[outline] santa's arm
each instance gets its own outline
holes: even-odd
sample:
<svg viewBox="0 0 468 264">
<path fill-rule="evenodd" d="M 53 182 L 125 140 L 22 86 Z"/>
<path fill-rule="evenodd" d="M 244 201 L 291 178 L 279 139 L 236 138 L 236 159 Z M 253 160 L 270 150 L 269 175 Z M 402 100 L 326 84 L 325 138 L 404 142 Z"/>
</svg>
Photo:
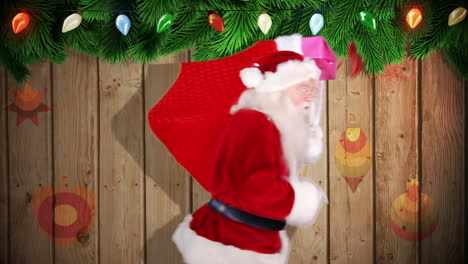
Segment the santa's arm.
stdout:
<svg viewBox="0 0 468 264">
<path fill-rule="evenodd" d="M 229 167 L 232 171 L 230 184 L 233 192 L 239 202 L 253 214 L 273 219 L 286 220 L 288 224 L 297 225 L 304 225 L 313 224 L 324 203 L 328 202 L 325 193 L 319 186 L 310 181 L 304 180 L 289 180 L 281 175 L 278 166 L 278 159 L 281 155 L 281 145 L 278 132 L 270 122 L 262 119 L 256 121 L 254 126 L 249 126 L 249 122 L 241 124 L 241 132 L 236 135 L 231 149 Z M 233 127 L 234 132 L 239 130 Z"/>
<path fill-rule="evenodd" d="M 229 128 L 230 132 L 223 138 L 229 142 L 224 154 L 228 157 L 225 163 L 230 176 L 230 187 L 237 201 L 241 204 L 244 209 L 253 214 L 271 219 L 284 220 L 292 209 L 294 201 L 294 191 L 292 186 L 286 178 L 281 175 L 278 158 L 280 149 L 277 132 L 272 124 L 258 113 L 240 113 L 235 116 Z"/>
</svg>

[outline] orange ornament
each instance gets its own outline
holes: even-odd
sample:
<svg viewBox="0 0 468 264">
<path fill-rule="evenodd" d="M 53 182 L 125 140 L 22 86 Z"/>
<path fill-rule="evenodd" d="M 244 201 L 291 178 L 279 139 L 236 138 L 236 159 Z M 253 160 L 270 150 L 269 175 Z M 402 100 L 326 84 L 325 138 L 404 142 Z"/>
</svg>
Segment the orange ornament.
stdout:
<svg viewBox="0 0 468 264">
<path fill-rule="evenodd" d="M 219 15 L 212 13 L 208 15 L 208 21 L 211 27 L 220 32 L 224 32 L 224 21 Z"/>
<path fill-rule="evenodd" d="M 30 19 L 28 14 L 23 12 L 20 13 L 19 13 L 13 18 L 12 23 L 13 31 L 16 35 L 17 34 L 23 31 L 29 24 Z"/>
<path fill-rule="evenodd" d="M 413 29 L 418 25 L 419 25 L 422 19 L 422 15 L 421 11 L 417 8 L 413 8 L 407 13 L 406 20 L 409 26 Z"/>
<path fill-rule="evenodd" d="M 61 179 L 62 183 L 65 188 L 47 186 L 40 189 L 35 193 L 32 199 L 32 208 L 34 217 L 39 227 L 48 237 L 56 242 L 56 244 L 64 248 L 69 248 L 76 242 L 86 242 L 90 236 L 97 213 L 97 201 L 95 191 L 87 188 L 86 186 L 76 186 L 72 188 L 68 187 L 69 179 Z"/>
</svg>

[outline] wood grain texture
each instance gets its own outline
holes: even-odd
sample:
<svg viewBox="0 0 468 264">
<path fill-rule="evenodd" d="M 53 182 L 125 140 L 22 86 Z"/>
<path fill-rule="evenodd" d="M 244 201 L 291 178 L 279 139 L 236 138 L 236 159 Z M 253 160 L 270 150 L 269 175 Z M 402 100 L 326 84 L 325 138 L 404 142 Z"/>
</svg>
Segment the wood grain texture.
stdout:
<svg viewBox="0 0 468 264">
<path fill-rule="evenodd" d="M 4 108 L 8 105 L 7 104 L 6 73 L 4 69 L 0 66 L 0 263 L 9 263 L 9 201 L 8 156 L 7 139 L 8 141 L 7 113 Z"/>
<path fill-rule="evenodd" d="M 100 263 L 144 263 L 144 233 L 144 155 L 144 121 L 142 87 L 142 66 L 137 64 L 125 63 L 117 65 L 112 65 L 99 61 L 100 88 L 99 147 L 100 152 L 99 167 L 99 208 L 100 222 L 99 229 L 100 233 L 99 242 Z"/>
<path fill-rule="evenodd" d="M 180 72 L 180 63 L 175 64 L 155 65 L 149 65 L 145 71 L 146 80 L 145 85 L 145 109 L 146 117 L 145 121 L 146 133 L 146 176 L 147 186 L 146 191 L 147 209 L 147 259 L 148 263 L 182 263 L 181 256 L 172 240 L 172 235 L 177 227 L 182 221 L 186 214 L 190 213 L 190 184 L 191 178 L 188 172 L 178 163 L 167 149 L 151 130 L 148 123 L 147 116 L 149 111 L 162 97 L 173 84 Z"/>
<path fill-rule="evenodd" d="M 157 60 L 150 63 L 149 65 L 160 64 L 176 64 L 184 62 L 189 62 L 191 57 L 191 51 L 181 51 L 183 52 L 176 53 L 171 55 L 158 58 Z"/>
<path fill-rule="evenodd" d="M 75 52 L 68 52 L 67 62 L 62 65 L 53 65 L 53 87 L 54 128 L 55 186 L 59 189 L 73 188 L 77 186 L 84 186 L 97 196 L 98 184 L 98 110 L 98 79 L 97 58 L 79 54 Z M 57 246 L 55 253 L 55 263 L 98 263 L 98 228 L 96 215 L 93 220 L 93 224 L 88 231 L 76 234 L 77 240 L 76 245 L 65 247 Z M 64 178 L 68 180 L 68 185 L 63 185 Z M 88 200 L 87 193 L 80 193 Z M 79 204 L 78 207 L 87 206 Z M 72 216 L 62 215 L 66 218 Z"/>
<path fill-rule="evenodd" d="M 464 136 L 465 121 L 464 104 L 465 92 L 463 80 L 453 72 L 450 66 L 446 64 L 440 53 L 436 53 L 422 61 L 422 177 L 421 192 L 425 193 L 433 199 L 439 216 L 439 223 L 435 231 L 426 239 L 422 241 L 422 263 L 464 263 L 466 256 L 463 234 L 465 230 L 464 193 L 465 180 L 464 149 L 465 145 Z"/>
<path fill-rule="evenodd" d="M 406 184 L 409 179 L 418 179 L 418 129 L 417 125 L 418 105 L 417 95 L 418 85 L 418 61 L 407 59 L 400 64 L 387 67 L 386 73 L 377 77 L 375 91 L 376 95 L 375 104 L 375 154 L 376 224 L 376 259 L 378 263 L 387 263 L 410 264 L 418 262 L 418 241 L 408 241 L 398 236 L 392 229 L 389 221 L 390 211 L 394 200 L 407 191 Z M 412 221 L 417 225 L 418 216 L 416 212 Z"/>
<path fill-rule="evenodd" d="M 329 167 L 330 197 L 330 227 L 330 263 L 373 263 L 373 255 L 373 185 L 372 164 L 354 193 L 336 167 L 335 157 L 335 147 L 346 128 L 358 127 L 366 134 L 368 139 L 373 143 L 372 132 L 373 127 L 372 120 L 372 89 L 373 84 L 372 79 L 364 76 L 359 76 L 352 80 L 346 77 L 347 72 L 345 64 L 337 70 L 336 80 L 329 81 L 329 147 L 330 163 Z M 353 124 L 350 120 L 351 115 L 355 116 L 357 123 Z"/>
<path fill-rule="evenodd" d="M 288 226 L 288 231 L 291 241 L 291 250 L 289 260 L 289 264 L 316 263 L 328 263 L 328 206 L 325 205 L 322 209 L 314 225 L 307 227 L 299 227 L 299 228 Z M 327 143 L 328 139 L 327 114 L 327 105 L 326 98 L 329 96 L 325 95 L 321 125 L 324 135 L 324 149 L 321 159 L 314 164 L 305 166 L 301 169 L 300 176 L 311 180 L 320 185 L 323 190 L 327 192 L 328 186 L 328 154 Z"/>
<path fill-rule="evenodd" d="M 53 186 L 52 151 L 52 112 L 38 113 L 39 126 L 34 125 L 28 118 L 18 126 L 16 124 L 17 116 L 16 112 L 8 112 L 9 150 L 10 212 L 10 263 L 53 263 L 54 242 L 48 236 L 39 225 L 34 216 L 32 202 L 37 191 L 43 188 L 49 188 Z M 34 91 L 47 89 L 42 102 L 48 106 L 52 106 L 51 97 L 51 66 L 48 62 L 31 66 L 32 75 L 29 79 L 29 83 Z M 23 91 L 23 86 L 17 85 L 13 78 L 8 76 L 8 89 Z M 42 210 L 41 214 L 53 215 L 53 211 Z M 49 222 L 48 229 L 53 230 L 53 222 Z"/>
</svg>

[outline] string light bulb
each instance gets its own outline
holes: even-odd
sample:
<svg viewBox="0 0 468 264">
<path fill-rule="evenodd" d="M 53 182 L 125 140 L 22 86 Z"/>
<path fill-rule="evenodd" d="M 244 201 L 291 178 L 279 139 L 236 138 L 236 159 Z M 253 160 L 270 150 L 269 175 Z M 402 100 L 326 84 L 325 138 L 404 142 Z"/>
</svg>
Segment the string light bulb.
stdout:
<svg viewBox="0 0 468 264">
<path fill-rule="evenodd" d="M 62 28 L 62 32 L 65 33 L 77 28 L 81 23 L 82 21 L 82 17 L 80 14 L 76 13 L 69 15 L 64 21 Z"/>
<path fill-rule="evenodd" d="M 16 15 L 15 16 L 12 21 L 13 32 L 16 34 L 18 34 L 24 30 L 29 24 L 30 20 L 30 18 L 28 14 L 23 12 L 21 12 Z"/>
<path fill-rule="evenodd" d="M 413 8 L 407 13 L 406 20 L 408 25 L 413 29 L 419 25 L 422 20 L 422 15 L 421 11 L 417 8 Z"/>
<path fill-rule="evenodd" d="M 311 31 L 313 35 L 317 35 L 317 34 L 322 28 L 324 24 L 324 20 L 323 15 L 319 13 L 315 13 L 311 18 L 309 22 L 309 24 Z"/>
<path fill-rule="evenodd" d="M 160 19 L 158 22 L 157 27 L 157 32 L 160 33 L 165 31 L 171 27 L 174 22 L 174 16 L 171 14 L 164 14 Z"/>
<path fill-rule="evenodd" d="M 262 32 L 266 35 L 269 31 L 272 25 L 272 21 L 270 16 L 266 13 L 264 11 L 258 18 L 258 22 L 257 20 L 258 26 Z"/>
<path fill-rule="evenodd" d="M 374 17 L 370 12 L 364 10 L 359 13 L 360 22 L 365 26 L 370 29 L 375 31 L 377 27 L 376 19 Z"/>
<path fill-rule="evenodd" d="M 455 24 L 459 23 L 464 20 L 467 14 L 467 10 L 466 9 L 462 7 L 458 7 L 451 12 L 448 19 L 448 25 L 451 26 L 455 25 Z"/>
<path fill-rule="evenodd" d="M 220 32 L 224 32 L 224 20 L 218 15 L 214 13 L 210 13 L 208 17 L 208 21 L 211 27 Z"/>
<path fill-rule="evenodd" d="M 131 26 L 131 22 L 129 18 L 125 15 L 124 14 L 120 14 L 116 19 L 115 22 L 117 29 L 125 36 L 127 35 L 129 31 Z"/>
</svg>

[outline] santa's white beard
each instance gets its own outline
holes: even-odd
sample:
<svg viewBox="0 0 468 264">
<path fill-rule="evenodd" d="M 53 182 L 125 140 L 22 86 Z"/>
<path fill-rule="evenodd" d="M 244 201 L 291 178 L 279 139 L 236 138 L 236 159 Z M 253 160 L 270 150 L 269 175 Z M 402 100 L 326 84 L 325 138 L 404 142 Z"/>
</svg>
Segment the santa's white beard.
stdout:
<svg viewBox="0 0 468 264">
<path fill-rule="evenodd" d="M 290 171 L 290 177 L 296 178 L 299 166 L 303 165 L 306 158 L 308 147 L 308 134 L 309 130 L 308 117 L 308 112 L 303 105 L 299 106 L 295 106 L 284 91 L 265 93 L 260 93 L 250 90 L 244 92 L 241 97 L 238 104 L 232 107 L 231 112 L 232 113 L 242 108 L 252 108 L 267 114 L 274 122 L 281 134 L 281 141 L 286 160 Z"/>
</svg>

